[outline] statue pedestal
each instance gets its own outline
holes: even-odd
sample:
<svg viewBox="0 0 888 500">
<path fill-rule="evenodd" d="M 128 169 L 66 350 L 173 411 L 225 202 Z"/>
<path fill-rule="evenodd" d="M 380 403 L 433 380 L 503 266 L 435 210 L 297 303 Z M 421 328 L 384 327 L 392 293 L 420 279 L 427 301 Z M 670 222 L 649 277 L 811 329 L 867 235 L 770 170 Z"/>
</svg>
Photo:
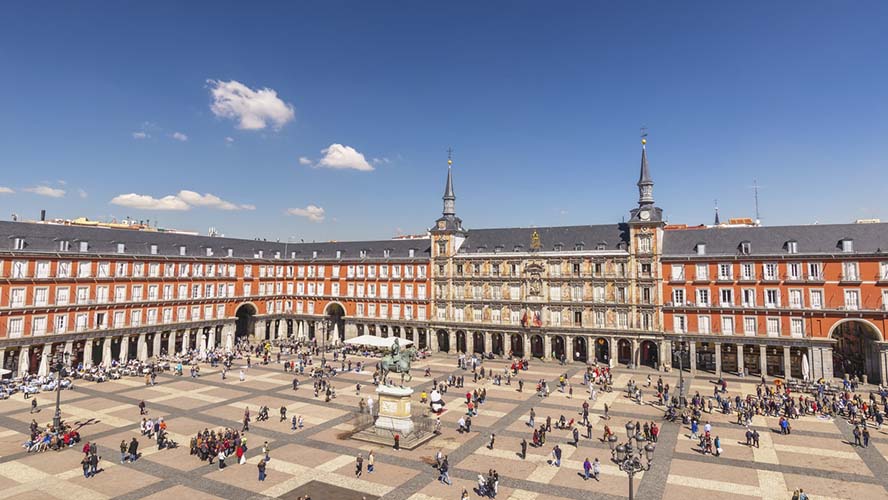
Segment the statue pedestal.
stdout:
<svg viewBox="0 0 888 500">
<path fill-rule="evenodd" d="M 378 429 L 383 429 L 400 434 L 402 439 L 413 432 L 414 426 L 411 416 L 411 397 L 414 391 L 412 388 L 406 388 L 381 385 L 376 390 L 378 396 L 379 408 L 378 416 L 374 425 Z"/>
</svg>

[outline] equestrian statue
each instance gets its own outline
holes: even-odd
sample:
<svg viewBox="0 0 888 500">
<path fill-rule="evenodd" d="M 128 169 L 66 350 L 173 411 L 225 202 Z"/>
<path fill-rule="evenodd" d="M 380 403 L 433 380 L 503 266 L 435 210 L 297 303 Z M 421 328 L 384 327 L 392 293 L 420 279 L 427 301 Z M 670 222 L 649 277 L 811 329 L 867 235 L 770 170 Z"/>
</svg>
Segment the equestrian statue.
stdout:
<svg viewBox="0 0 888 500">
<path fill-rule="evenodd" d="M 412 378 L 409 372 L 412 361 L 416 354 L 416 349 L 412 347 L 407 348 L 401 351 L 397 337 L 395 337 L 389 353 L 384 356 L 380 362 L 382 377 L 382 381 L 384 386 L 389 373 L 397 373 L 401 374 L 401 384 L 403 387 L 404 381 L 409 382 Z"/>
</svg>

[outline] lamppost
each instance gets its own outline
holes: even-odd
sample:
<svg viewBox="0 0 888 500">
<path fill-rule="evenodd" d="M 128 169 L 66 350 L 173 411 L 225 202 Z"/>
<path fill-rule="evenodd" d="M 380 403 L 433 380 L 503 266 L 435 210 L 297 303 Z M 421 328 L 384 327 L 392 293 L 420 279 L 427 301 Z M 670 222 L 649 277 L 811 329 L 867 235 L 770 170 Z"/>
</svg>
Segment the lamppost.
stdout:
<svg viewBox="0 0 888 500">
<path fill-rule="evenodd" d="M 684 390 L 685 386 L 683 376 L 683 363 L 684 355 L 686 351 L 686 344 L 683 337 L 679 337 L 679 370 L 680 368 L 679 377 L 679 389 L 678 393 L 679 397 L 679 406 L 683 406 L 684 396 Z"/>
<path fill-rule="evenodd" d="M 611 446 L 614 452 L 614 460 L 622 471 L 627 473 L 629 480 L 629 500 L 634 500 L 634 485 L 633 480 L 635 474 L 650 469 L 652 464 L 655 447 L 654 443 L 645 443 L 645 437 L 639 432 L 633 436 L 633 432 L 635 427 L 631 421 L 626 424 L 627 436 L 628 438 L 626 444 L 619 445 L 613 448 L 613 443 Z M 616 437 L 612 436 L 613 440 L 609 439 L 610 443 L 616 442 Z M 646 458 L 647 464 L 642 464 L 642 457 Z M 633 438 L 635 441 L 635 447 L 631 446 Z"/>
<path fill-rule="evenodd" d="M 60 399 L 61 383 L 63 375 L 63 372 L 69 361 L 70 353 L 68 352 L 58 352 L 53 361 L 53 367 L 55 368 L 56 376 L 56 399 L 55 410 L 53 418 L 53 427 L 57 433 L 61 427 L 61 418 Z"/>
<path fill-rule="evenodd" d="M 325 368 L 326 364 L 326 357 L 325 359 L 327 336 L 329 331 L 332 327 L 332 321 L 329 317 L 325 317 L 322 321 L 322 328 L 323 332 L 322 343 L 322 368 Z"/>
</svg>

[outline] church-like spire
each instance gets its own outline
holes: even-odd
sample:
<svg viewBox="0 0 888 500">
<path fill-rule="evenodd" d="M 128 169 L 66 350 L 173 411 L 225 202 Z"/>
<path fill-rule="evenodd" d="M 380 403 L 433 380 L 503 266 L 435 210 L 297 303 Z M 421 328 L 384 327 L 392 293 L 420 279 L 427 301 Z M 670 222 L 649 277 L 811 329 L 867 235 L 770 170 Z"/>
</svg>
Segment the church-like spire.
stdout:
<svg viewBox="0 0 888 500">
<path fill-rule="evenodd" d="M 442 214 L 445 216 L 455 216 L 455 196 L 453 187 L 452 170 L 452 150 L 448 150 L 448 168 L 447 179 L 443 199 L 443 210 Z"/>
<path fill-rule="evenodd" d="M 646 134 L 643 134 L 642 143 L 642 151 L 640 173 L 639 179 L 637 184 L 639 192 L 639 200 L 638 202 L 640 206 L 653 205 L 654 201 L 653 194 L 653 187 L 654 183 L 651 177 L 646 152 Z"/>
<path fill-rule="evenodd" d="M 717 199 L 715 201 L 715 210 L 714 225 L 716 226 L 720 225 L 719 211 Z"/>
</svg>

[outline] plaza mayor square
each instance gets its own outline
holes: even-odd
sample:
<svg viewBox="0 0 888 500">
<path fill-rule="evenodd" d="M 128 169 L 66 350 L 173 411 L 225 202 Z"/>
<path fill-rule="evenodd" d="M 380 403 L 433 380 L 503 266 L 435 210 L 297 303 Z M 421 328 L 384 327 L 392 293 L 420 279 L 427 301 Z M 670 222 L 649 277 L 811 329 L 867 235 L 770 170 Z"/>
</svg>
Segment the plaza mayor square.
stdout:
<svg viewBox="0 0 888 500">
<path fill-rule="evenodd" d="M 291 500 L 660 499 L 871 500 L 888 496 L 888 228 L 885 138 L 888 134 L 888 38 L 879 19 L 888 19 L 886 2 L 579 2 L 154 1 L 12 1 L 0 5 L 0 95 L 4 96 L 0 125 L 0 500 L 275 499 Z"/>
</svg>

